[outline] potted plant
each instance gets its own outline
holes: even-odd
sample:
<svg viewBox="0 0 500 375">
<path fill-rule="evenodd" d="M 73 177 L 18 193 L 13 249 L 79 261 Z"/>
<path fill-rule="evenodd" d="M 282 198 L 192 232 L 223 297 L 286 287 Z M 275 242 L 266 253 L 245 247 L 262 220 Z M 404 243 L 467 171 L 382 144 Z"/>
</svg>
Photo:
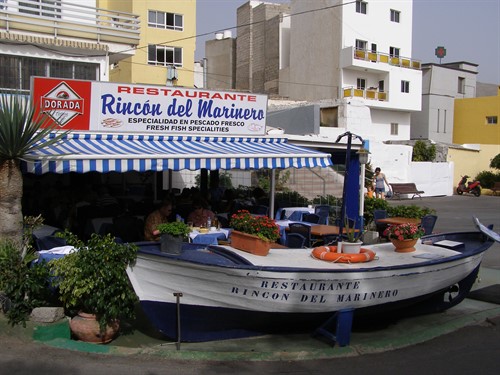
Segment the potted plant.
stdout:
<svg viewBox="0 0 500 375">
<path fill-rule="evenodd" d="M 392 242 L 396 249 L 396 252 L 410 252 L 415 251 L 414 247 L 418 239 L 424 235 L 424 229 L 418 225 L 410 223 L 406 223 L 402 224 L 396 225 L 391 225 L 384 231 L 384 235 Z"/>
<path fill-rule="evenodd" d="M 70 320 L 70 328 L 74 336 L 81 340 L 98 343 L 105 343 L 111 341 L 119 329 L 121 320 L 134 318 L 137 297 L 130 284 L 126 271 L 128 265 L 135 261 L 137 254 L 137 247 L 132 244 L 115 242 L 115 238 L 111 235 L 101 236 L 94 233 L 86 243 L 82 241 L 75 235 L 67 231 L 59 235 L 65 239 L 68 245 L 72 246 L 77 250 L 59 259 L 51 260 L 49 265 L 54 276 L 54 284 L 58 288 L 59 298 L 70 315 L 77 314 Z"/>
<path fill-rule="evenodd" d="M 268 254 L 269 250 L 280 237 L 279 228 L 273 219 L 266 216 L 252 216 L 248 210 L 240 210 L 231 216 L 230 225 L 233 229 L 231 233 L 231 246 L 235 248 L 255 254 L 264 256 Z"/>
<path fill-rule="evenodd" d="M 355 228 L 355 225 L 350 226 L 349 219 L 350 218 L 346 217 L 344 226 L 345 230 L 345 241 L 342 241 L 341 250 L 344 253 L 359 253 L 361 248 L 362 243 L 359 239 L 361 232 Z"/>
<path fill-rule="evenodd" d="M 161 251 L 171 254 L 180 254 L 182 251 L 182 245 L 185 239 L 190 233 L 191 229 L 187 224 L 181 221 L 174 221 L 176 222 L 163 223 L 158 225 L 157 228 L 161 236 Z"/>
</svg>

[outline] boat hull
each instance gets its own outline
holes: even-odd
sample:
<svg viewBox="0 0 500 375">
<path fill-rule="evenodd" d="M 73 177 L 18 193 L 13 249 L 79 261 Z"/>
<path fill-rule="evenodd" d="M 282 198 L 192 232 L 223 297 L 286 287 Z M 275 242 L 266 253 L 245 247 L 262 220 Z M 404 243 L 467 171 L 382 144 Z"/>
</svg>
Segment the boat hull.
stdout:
<svg viewBox="0 0 500 375">
<path fill-rule="evenodd" d="M 171 339 L 181 341 L 205 341 L 244 337 L 273 333 L 310 332 L 324 323 L 337 311 L 354 310 L 357 317 L 391 311 L 405 315 L 444 310 L 462 301 L 470 290 L 476 277 L 483 253 L 488 244 L 477 235 L 477 243 L 461 252 L 430 246 L 419 245 L 420 255 L 433 254 L 434 260 L 406 255 L 392 255 L 394 251 L 386 246 L 374 246 L 380 259 L 372 263 L 352 265 L 328 264 L 324 262 L 310 259 L 309 250 L 294 249 L 293 255 L 302 267 L 296 267 L 293 259 L 285 263 L 280 257 L 286 256 L 286 251 L 274 254 L 272 249 L 269 256 L 276 255 L 276 259 L 256 260 L 250 255 L 243 256 L 231 249 L 218 247 L 185 251 L 181 258 L 156 254 L 154 250 L 145 248 L 139 254 L 137 263 L 128 269 L 129 277 L 139 297 L 142 308 L 152 323 L 162 334 Z M 261 261 L 268 264 L 254 264 Z"/>
</svg>

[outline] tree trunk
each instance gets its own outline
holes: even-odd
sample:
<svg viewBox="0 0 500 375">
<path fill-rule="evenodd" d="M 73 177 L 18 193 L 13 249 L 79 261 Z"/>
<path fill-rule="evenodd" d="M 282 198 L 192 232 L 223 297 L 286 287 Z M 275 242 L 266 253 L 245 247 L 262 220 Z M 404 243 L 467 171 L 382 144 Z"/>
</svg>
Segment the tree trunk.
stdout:
<svg viewBox="0 0 500 375">
<path fill-rule="evenodd" d="M 0 162 L 0 239 L 9 239 L 14 240 L 17 244 L 22 244 L 23 226 L 22 203 L 23 181 L 19 160 L 4 160 Z M 21 252 L 23 247 L 19 246 Z"/>
</svg>

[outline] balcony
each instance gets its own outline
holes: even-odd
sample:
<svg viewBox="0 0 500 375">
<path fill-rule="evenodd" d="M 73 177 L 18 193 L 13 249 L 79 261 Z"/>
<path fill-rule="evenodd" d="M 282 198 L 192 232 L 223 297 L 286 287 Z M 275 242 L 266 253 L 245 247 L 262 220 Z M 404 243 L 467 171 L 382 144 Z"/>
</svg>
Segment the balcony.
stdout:
<svg viewBox="0 0 500 375">
<path fill-rule="evenodd" d="M 388 54 L 386 54 L 359 49 L 354 49 L 354 59 L 358 60 L 362 60 L 370 62 L 382 63 L 409 69 L 414 69 L 421 70 L 421 61 L 409 58 L 396 56 L 391 56 Z"/>
<path fill-rule="evenodd" d="M 97 8 L 57 1 L 22 0 L 24 1 L 8 1 L 0 5 L 0 33 L 2 39 L 10 39 L 18 41 L 30 42 L 30 38 L 44 37 L 51 38 L 53 44 L 57 39 L 59 46 L 67 42 L 69 47 L 76 42 L 91 42 L 99 44 L 112 43 L 131 46 L 138 46 L 140 38 L 140 16 L 128 13 Z M 23 33 L 22 39 L 18 36 Z"/>
<path fill-rule="evenodd" d="M 360 89 L 353 87 L 347 87 L 343 89 L 343 98 L 351 98 L 353 97 L 367 99 L 382 101 L 388 101 L 388 93 L 379 91 L 376 89 Z"/>
</svg>

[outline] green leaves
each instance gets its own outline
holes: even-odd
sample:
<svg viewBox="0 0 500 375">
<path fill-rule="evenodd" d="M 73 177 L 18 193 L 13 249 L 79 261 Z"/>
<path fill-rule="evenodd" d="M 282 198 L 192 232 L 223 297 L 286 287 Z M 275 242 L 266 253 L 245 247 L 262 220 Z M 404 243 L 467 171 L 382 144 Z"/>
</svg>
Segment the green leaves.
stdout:
<svg viewBox="0 0 500 375">
<path fill-rule="evenodd" d="M 26 158 L 30 152 L 49 146 L 60 141 L 68 132 L 62 132 L 54 136 L 48 141 L 49 134 L 58 129 L 54 121 L 46 115 L 35 115 L 35 106 L 30 103 L 27 96 L 15 94 L 0 94 L 0 161 Z"/>
<path fill-rule="evenodd" d="M 10 324 L 14 325 L 22 323 L 23 327 L 33 308 L 43 306 L 47 306 L 50 300 L 49 277 L 50 276 L 48 267 L 44 264 L 38 264 L 30 265 L 30 261 L 31 257 L 23 257 L 19 248 L 14 242 L 8 240 L 0 242 L 0 289 L 9 298 L 11 305 L 7 315 Z"/>
<path fill-rule="evenodd" d="M 190 232 L 190 227 L 186 224 L 182 222 L 178 221 L 175 222 L 158 224 L 157 228 L 161 234 L 169 234 L 175 237 L 179 236 L 184 237 L 186 237 Z"/>
<path fill-rule="evenodd" d="M 102 331 L 107 324 L 118 319 L 132 319 L 135 315 L 134 307 L 137 297 L 130 285 L 126 271 L 127 266 L 136 260 L 137 252 L 137 247 L 130 244 L 121 244 L 116 242 L 112 235 L 101 236 L 94 233 L 86 243 L 71 233 L 67 231 L 62 235 L 69 245 L 73 246 L 79 250 L 64 257 L 50 262 L 52 270 L 57 279 L 61 300 L 67 309 L 77 309 L 97 315 Z"/>
</svg>

